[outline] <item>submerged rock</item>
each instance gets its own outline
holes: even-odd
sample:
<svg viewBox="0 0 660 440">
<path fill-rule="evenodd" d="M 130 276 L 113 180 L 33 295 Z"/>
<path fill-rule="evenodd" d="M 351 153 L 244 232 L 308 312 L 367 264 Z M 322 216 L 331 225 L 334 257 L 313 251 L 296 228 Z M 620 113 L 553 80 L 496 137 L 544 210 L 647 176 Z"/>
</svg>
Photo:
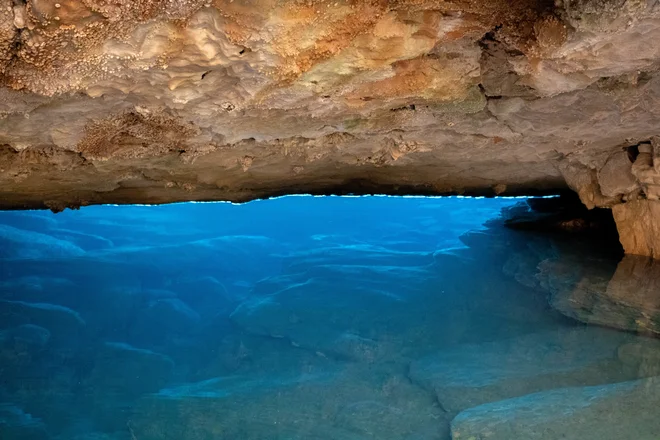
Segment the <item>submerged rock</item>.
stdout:
<svg viewBox="0 0 660 440">
<path fill-rule="evenodd" d="M 602 266 L 584 263 L 579 279 L 576 283 L 566 282 L 562 285 L 556 283 L 552 286 L 551 305 L 560 312 L 570 317 L 586 323 L 600 325 L 630 331 L 660 336 L 660 262 L 646 257 L 629 255 L 623 258 L 610 278 L 608 271 L 604 271 Z M 566 271 L 557 271 L 553 276 L 555 280 L 565 275 Z"/>
<path fill-rule="evenodd" d="M 84 433 L 75 435 L 72 437 L 68 436 L 60 436 L 55 439 L 58 440 L 132 440 L 130 436 L 130 429 L 127 433 L 123 430 L 116 433 L 94 432 Z"/>
<path fill-rule="evenodd" d="M 463 411 L 452 421 L 452 440 L 474 440 L 478 439 L 499 440 L 523 439 L 528 440 L 585 439 L 614 440 L 630 439 L 639 440 L 656 440 L 660 431 L 660 418 L 656 417 L 660 403 L 660 381 L 657 377 L 642 380 L 590 387 L 568 388 L 537 393 L 521 397 L 483 405 Z"/>
<path fill-rule="evenodd" d="M 558 262 L 572 270 L 534 278 L 538 262 L 563 255 L 544 240 L 528 240 L 501 226 L 463 235 L 467 248 L 430 251 L 442 222 L 424 217 L 432 226 L 407 244 L 406 222 L 397 223 L 386 241 L 381 223 L 364 237 L 358 229 L 347 240 L 337 235 L 329 247 L 320 241 L 282 246 L 278 265 L 257 268 L 243 278 L 240 260 L 231 268 L 231 249 L 210 260 L 220 241 L 191 247 L 189 255 L 153 272 L 152 256 L 160 252 L 155 246 L 142 255 L 136 249 L 129 264 L 103 263 L 91 257 L 72 266 L 68 260 L 35 266 L 9 261 L 0 271 L 26 283 L 25 291 L 71 290 L 65 303 L 56 294 L 39 301 L 0 301 L 0 326 L 4 347 L 19 348 L 37 361 L 12 370 L 0 359 L 0 398 L 43 420 L 54 439 L 181 440 L 385 440 L 447 440 L 450 421 L 456 411 L 559 387 L 595 385 L 660 374 L 660 346 L 640 336 L 594 327 L 582 327 L 550 309 L 542 287 L 570 288 L 586 274 L 575 258 Z M 58 343 L 74 340 L 75 333 L 84 335 L 75 356 L 61 356 Z M 235 273 L 227 280 L 209 269 L 222 262 Z M 263 255 L 277 252 L 275 241 L 263 241 Z M 521 284 L 502 274 L 502 265 L 506 266 Z M 226 242 L 237 249 L 241 243 L 238 234 Z M 245 288 L 233 289 L 233 281 L 246 280 Z M 249 290 L 259 273 L 269 274 Z M 238 253 L 244 257 L 256 248 L 248 246 Z M 620 289 L 647 289 L 635 283 Z M 200 269 L 196 257 L 209 258 Z M 443 210 L 436 208 L 428 217 L 440 216 Z M 57 274 L 70 282 L 57 284 Z M 267 265 L 271 257 L 253 262 Z M 240 304 L 229 319 L 234 301 Z M 518 258 L 505 258 L 522 249 Z M 20 299 L 19 291 L 6 299 Z M 604 275 L 604 287 L 612 280 Z"/>
<path fill-rule="evenodd" d="M 5 225 L 0 225 L 0 259 L 38 259 L 61 258 L 70 258 L 83 256 L 85 251 L 71 242 L 53 237 L 49 235 L 37 232 L 24 230 Z"/>
<path fill-rule="evenodd" d="M 27 325 L 35 325 L 44 328 L 49 331 L 52 337 L 52 342 L 59 347 L 65 346 L 69 348 L 74 346 L 78 343 L 86 324 L 79 314 L 70 308 L 54 304 L 42 303 L 31 303 L 20 301 L 12 301 L 0 300 L 0 327 L 9 327 Z"/>
<path fill-rule="evenodd" d="M 131 414 L 133 406 L 139 397 L 145 394 L 156 392 L 168 384 L 172 377 L 174 368 L 174 363 L 169 357 L 149 350 L 137 348 L 124 343 L 109 342 L 102 345 L 95 354 L 94 365 L 88 377 L 83 381 L 84 399 L 89 404 L 88 409 L 96 427 L 109 431 L 124 430 Z"/>
<path fill-rule="evenodd" d="M 20 408 L 9 403 L 0 403 L 0 438 L 10 440 L 45 440 L 49 438 L 44 424 L 40 419 L 32 417 L 32 415 L 26 413 Z"/>
<path fill-rule="evenodd" d="M 198 323 L 200 319 L 200 315 L 189 307 L 186 303 L 176 298 L 161 298 L 151 302 L 145 312 L 145 318 L 150 321 L 156 328 L 163 323 L 167 323 L 166 327 L 171 331 L 175 332 L 186 333 L 190 332 Z"/>
<path fill-rule="evenodd" d="M 169 357 L 149 350 L 137 348 L 124 343 L 112 342 L 107 342 L 97 351 L 94 366 L 87 381 L 87 386 L 95 393 L 102 395 L 111 394 L 135 398 L 143 394 L 157 391 L 167 384 L 173 374 L 174 364 Z"/>
<path fill-rule="evenodd" d="M 507 337 L 557 326 L 557 316 L 547 313 L 547 301 L 543 292 L 530 290 L 504 276 L 499 265 L 490 263 L 492 256 L 481 251 L 482 247 L 490 250 L 488 234 L 480 234 L 480 247 L 435 253 L 409 252 L 391 252 L 381 261 L 382 248 L 361 247 L 351 259 L 350 246 L 328 248 L 328 256 L 316 251 L 313 262 L 307 262 L 304 255 L 299 263 L 290 265 L 294 273 L 267 278 L 256 285 L 248 299 L 238 306 L 231 316 L 233 322 L 249 333 L 288 340 L 294 345 L 341 359 L 371 362 L 387 360 L 407 363 L 412 359 L 456 343 L 489 341 L 496 337 Z M 475 265 L 479 266 L 482 276 L 472 276 Z M 368 248 L 375 253 L 371 261 Z M 402 260 L 397 265 L 396 255 Z M 340 264 L 346 255 L 346 264 Z"/>
<path fill-rule="evenodd" d="M 164 390 L 142 399 L 131 421 L 135 437 L 141 440 L 195 440 L 220 438 L 252 440 L 275 439 L 285 440 L 332 439 L 340 440 L 380 439 L 405 440 L 424 434 L 424 438 L 430 440 L 444 440 L 443 427 L 447 429 L 449 420 L 433 403 L 432 397 L 412 385 L 402 376 L 384 376 L 374 371 L 338 370 L 335 366 L 331 368 L 295 374 L 261 374 L 221 377 Z"/>
<path fill-rule="evenodd" d="M 336 265 L 309 268 L 305 274 L 278 278 L 267 284 L 280 289 L 269 294 L 256 296 L 242 303 L 231 315 L 233 321 L 251 333 L 288 339 L 295 345 L 318 351 L 351 357 L 372 356 L 350 347 L 354 341 L 367 341 L 370 346 L 377 345 L 376 339 L 391 333 L 391 327 L 397 323 L 397 316 L 401 314 L 401 308 L 413 298 L 415 289 L 419 289 L 419 280 L 429 276 L 423 269 L 388 266 L 367 266 Z M 348 340 L 346 335 L 352 335 Z"/>
<path fill-rule="evenodd" d="M 11 344 L 18 350 L 23 348 L 27 350 L 38 350 L 43 348 L 48 342 L 51 336 L 50 332 L 45 328 L 30 324 L 26 324 L 6 330 L 0 333 L 0 338 L 3 342 Z"/>
<path fill-rule="evenodd" d="M 34 359 L 47 345 L 51 336 L 50 332 L 45 328 L 29 324 L 27 324 L 5 330 L 0 332 L 0 364 L 7 368 L 12 367 L 18 367 L 30 364 Z"/>
<path fill-rule="evenodd" d="M 633 368 L 638 372 L 638 377 L 645 377 L 660 376 L 660 341 L 653 339 L 640 338 L 619 347 L 617 354 L 622 363 L 629 367 Z"/>
<path fill-rule="evenodd" d="M 191 277 L 189 276 L 176 282 L 171 288 L 178 293 L 180 299 L 183 301 L 202 317 L 214 318 L 220 315 L 228 316 L 235 308 L 239 301 L 243 298 L 234 292 L 230 293 L 224 284 L 214 277 L 208 276 Z"/>
<path fill-rule="evenodd" d="M 592 385 L 633 379 L 637 378 L 638 370 L 634 368 L 626 369 L 617 357 L 617 350 L 622 344 L 632 341 L 634 337 L 605 329 L 578 327 L 522 336 L 517 338 L 481 344 L 457 346 L 453 349 L 443 350 L 434 355 L 412 362 L 409 373 L 412 380 L 433 391 L 446 411 L 458 411 L 486 403 L 510 398 L 548 389 L 570 386 Z"/>
<path fill-rule="evenodd" d="M 50 276 L 43 276 L 31 275 L 14 278 L 10 278 L 3 272 L 0 284 L 0 298 L 7 300 L 18 300 L 30 302 L 57 302 L 57 298 L 64 296 L 66 292 L 70 292 L 76 288 L 75 284 L 65 278 Z"/>
<path fill-rule="evenodd" d="M 221 280 L 226 285 L 239 282 L 246 282 L 251 285 L 263 278 L 276 273 L 281 264 L 281 258 L 273 255 L 283 251 L 285 244 L 261 235 L 220 235 L 192 240 L 179 239 L 173 243 L 166 241 L 162 244 L 152 236 L 152 241 L 148 241 L 142 246 L 131 246 L 117 247 L 98 254 L 100 258 L 107 263 L 138 265 L 152 265 L 162 278 L 167 280 L 169 287 L 176 287 L 177 282 L 193 281 L 195 276 L 204 277 L 211 275 Z M 235 270 L 238 266 L 242 270 Z"/>
</svg>

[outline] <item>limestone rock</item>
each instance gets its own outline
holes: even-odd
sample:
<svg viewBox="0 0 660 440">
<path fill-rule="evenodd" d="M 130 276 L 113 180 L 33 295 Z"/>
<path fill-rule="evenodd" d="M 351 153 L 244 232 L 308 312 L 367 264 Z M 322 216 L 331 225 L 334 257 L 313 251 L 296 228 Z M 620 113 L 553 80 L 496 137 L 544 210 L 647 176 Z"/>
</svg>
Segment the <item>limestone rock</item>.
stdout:
<svg viewBox="0 0 660 440">
<path fill-rule="evenodd" d="M 158 325 L 158 323 L 167 322 L 172 331 L 186 333 L 198 323 L 200 319 L 199 314 L 193 310 L 182 301 L 176 298 L 162 298 L 152 301 L 145 313 L 147 318 L 152 325 Z"/>
<path fill-rule="evenodd" d="M 632 164 L 627 152 L 621 151 L 610 156 L 605 164 L 598 172 L 598 181 L 603 195 L 607 197 L 613 197 L 626 194 L 635 190 L 640 185 L 632 173 Z"/>
<path fill-rule="evenodd" d="M 618 352 L 618 356 L 622 363 L 637 369 L 640 377 L 651 377 L 660 376 L 660 341 L 652 339 L 641 339 L 620 346 Z"/>
<path fill-rule="evenodd" d="M 140 397 L 146 394 L 156 392 L 168 385 L 173 376 L 174 370 L 174 362 L 169 357 L 147 349 L 140 349 L 124 343 L 114 342 L 107 342 L 100 347 L 92 354 L 93 358 L 88 361 L 93 365 L 88 375 L 81 381 L 82 388 L 79 398 L 83 399 L 96 427 L 105 431 L 124 431 L 130 418 L 133 406 Z"/>
<path fill-rule="evenodd" d="M 202 316 L 213 318 L 220 314 L 227 315 L 233 311 L 241 298 L 233 293 L 229 293 L 224 284 L 219 281 L 214 277 L 208 276 L 202 276 L 198 277 L 188 277 L 180 280 L 171 288 L 178 292 L 180 299 L 188 305 L 196 312 Z"/>
<path fill-rule="evenodd" d="M 126 326 L 123 332 L 117 332 L 115 337 L 124 340 L 139 347 L 154 347 L 158 351 L 173 355 L 168 349 L 188 347 L 195 344 L 194 336 L 201 330 L 201 318 L 199 314 L 178 298 L 153 298 L 145 304 L 138 303 L 138 307 L 132 310 L 132 314 L 123 316 Z"/>
<path fill-rule="evenodd" d="M 2 326 L 5 327 L 33 325 L 45 328 L 52 336 L 52 342 L 59 347 L 73 347 L 78 343 L 86 324 L 77 312 L 69 308 L 53 304 L 43 303 L 30 303 L 19 301 L 12 301 L 0 300 L 0 314 Z"/>
<path fill-rule="evenodd" d="M 6 342 L 10 342 L 17 346 L 28 348 L 41 349 L 47 344 L 50 338 L 50 332 L 45 328 L 30 324 L 25 324 L 12 329 L 5 330 L 0 338 Z"/>
<path fill-rule="evenodd" d="M 125 397 L 137 397 L 143 394 L 157 391 L 166 385 L 172 376 L 174 365 L 173 361 L 166 356 L 149 350 L 136 348 L 124 343 L 110 342 L 104 344 L 96 353 L 94 361 L 94 366 L 87 381 L 87 386 L 96 393 L 105 398 L 111 395 L 119 395 Z"/>
<path fill-rule="evenodd" d="M 349 1 L 139 0 L 60 2 L 1 0 L 0 12 L 0 208 L 63 208 L 102 203 L 160 203 L 187 200 L 246 200 L 289 193 L 496 194 L 554 193 L 574 186 L 575 180 L 560 168 L 566 160 L 578 164 L 590 183 L 600 169 L 608 195 L 629 187 L 612 182 L 607 158 L 630 145 L 656 137 L 660 113 L 660 77 L 659 72 L 660 7 L 654 2 L 588 1 L 539 2 L 528 0 L 353 2 Z M 612 201 L 607 197 L 589 202 L 604 207 Z"/>
<path fill-rule="evenodd" d="M 8 277 L 0 282 L 0 298 L 8 300 L 20 300 L 28 302 L 40 302 L 45 303 L 60 300 L 65 296 L 64 293 L 74 290 L 74 284 L 69 280 L 64 278 L 58 277 L 28 275 L 19 277 Z"/>
<path fill-rule="evenodd" d="M 614 206 L 612 211 L 619 231 L 619 238 L 627 254 L 631 254 L 648 256 L 656 258 L 660 258 L 660 201 L 644 200 L 636 200 Z"/>
<path fill-rule="evenodd" d="M 8 329 L 0 332 L 0 358 L 5 366 L 12 366 L 29 365 L 47 345 L 51 335 L 49 331 L 45 328 L 30 324 L 26 324 L 17 327 Z"/>
<path fill-rule="evenodd" d="M 74 438 L 64 436 L 56 437 L 57 440 L 63 440 L 67 439 L 76 440 L 115 440 L 125 437 L 125 432 L 121 431 L 116 433 L 93 432 L 78 434 L 73 437 Z M 130 430 L 129 433 L 130 436 Z"/>
<path fill-rule="evenodd" d="M 45 440 L 49 438 L 48 434 L 44 425 L 40 419 L 31 416 L 18 407 L 9 403 L 0 403 L 0 438 L 7 439 L 36 440 Z"/>
<path fill-rule="evenodd" d="M 335 439 L 378 439 L 386 437 L 393 440 L 423 437 L 430 440 L 444 440 L 443 428 L 448 427 L 448 420 L 439 408 L 433 406 L 432 399 L 427 393 L 413 386 L 402 376 L 381 377 L 377 370 L 355 371 L 348 369 L 337 369 L 337 365 L 328 365 L 324 368 L 298 374 L 273 375 L 265 376 L 261 374 L 213 378 L 205 381 L 162 390 L 141 400 L 130 423 L 136 438 L 147 440 L 189 440 L 221 438 L 302 440 L 312 438 Z"/>
<path fill-rule="evenodd" d="M 0 225 L 0 258 L 6 259 L 10 258 L 15 259 L 39 259 L 69 257 L 78 257 L 84 255 L 84 251 L 77 246 L 67 241 L 57 239 L 48 235 L 36 232 L 29 232 L 5 225 Z"/>
<path fill-rule="evenodd" d="M 452 421 L 452 440 L 466 440 L 487 438 L 493 440 L 527 439 L 532 440 L 554 440 L 560 438 L 595 438 L 605 440 L 619 440 L 624 438 L 644 440 L 656 439 L 660 428 L 660 421 L 655 416 L 660 400 L 660 383 L 657 377 L 643 380 L 582 388 L 570 388 L 548 391 L 479 406 L 462 412 Z"/>
<path fill-rule="evenodd" d="M 528 335 L 513 339 L 443 350 L 436 354 L 413 362 L 409 372 L 411 379 L 434 392 L 438 400 L 447 411 L 454 412 L 486 403 L 559 387 L 606 383 L 637 378 L 637 371 L 615 366 L 619 361 L 616 356 L 619 345 L 634 340 L 628 336 L 604 329 L 577 328 Z"/>
<path fill-rule="evenodd" d="M 613 276 L 597 267 L 583 264 L 586 268 L 575 282 L 569 282 L 562 286 L 555 285 L 551 297 L 551 305 L 565 315 L 589 324 L 594 324 L 657 336 L 660 334 L 660 268 L 656 260 L 641 256 L 629 255 L 624 257 L 617 267 Z M 561 278 L 566 272 L 560 272 L 554 278 Z"/>
<path fill-rule="evenodd" d="M 309 274 L 305 276 L 290 276 L 286 286 L 265 296 L 255 296 L 241 304 L 231 315 L 233 321 L 250 333 L 288 339 L 292 344 L 324 353 L 349 354 L 362 354 L 372 359 L 378 351 L 372 337 L 389 334 L 388 327 L 393 318 L 382 310 L 394 311 L 407 301 L 403 297 L 405 290 L 412 290 L 411 281 L 425 273 L 417 269 L 371 266 L 349 266 L 321 267 L 315 270 L 316 274 Z M 358 341 L 364 341 L 366 345 L 372 346 L 370 350 L 362 350 L 357 347 Z M 403 291 L 391 285 L 391 279 L 398 279 Z M 378 280 L 377 273 L 383 273 L 383 278 Z M 358 278 L 363 281 L 363 285 L 357 282 Z M 370 273 L 369 278 L 365 277 L 364 273 Z"/>
<path fill-rule="evenodd" d="M 487 260 L 493 256 L 476 247 L 465 250 L 462 255 L 391 251 L 379 247 L 357 246 L 331 247 L 317 252 L 301 253 L 297 262 L 290 266 L 292 273 L 266 279 L 256 285 L 251 294 L 231 315 L 231 321 L 248 333 L 284 340 L 295 346 L 331 357 L 369 363 L 389 360 L 400 362 L 460 342 L 484 341 L 484 334 L 502 336 L 542 329 L 554 324 L 554 316 L 548 316 L 545 296 L 528 290 L 503 276 L 498 266 L 484 264 L 483 270 L 488 270 L 488 277 L 473 277 L 469 269 L 475 264 L 472 258 Z M 480 245 L 497 255 L 496 244 L 485 235 Z M 410 326 L 411 315 L 418 325 Z M 465 303 L 468 296 L 471 304 Z"/>
</svg>

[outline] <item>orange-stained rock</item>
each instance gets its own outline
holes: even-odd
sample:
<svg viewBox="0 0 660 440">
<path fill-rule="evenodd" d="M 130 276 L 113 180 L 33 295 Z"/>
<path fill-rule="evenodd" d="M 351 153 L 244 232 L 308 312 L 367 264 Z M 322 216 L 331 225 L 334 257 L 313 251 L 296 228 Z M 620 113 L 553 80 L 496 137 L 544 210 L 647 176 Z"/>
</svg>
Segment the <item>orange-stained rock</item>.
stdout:
<svg viewBox="0 0 660 440">
<path fill-rule="evenodd" d="M 655 258 L 660 258 L 660 201 L 644 200 L 636 200 L 614 206 L 612 210 L 616 222 L 620 240 L 626 253 L 629 254 L 648 256 Z"/>
</svg>

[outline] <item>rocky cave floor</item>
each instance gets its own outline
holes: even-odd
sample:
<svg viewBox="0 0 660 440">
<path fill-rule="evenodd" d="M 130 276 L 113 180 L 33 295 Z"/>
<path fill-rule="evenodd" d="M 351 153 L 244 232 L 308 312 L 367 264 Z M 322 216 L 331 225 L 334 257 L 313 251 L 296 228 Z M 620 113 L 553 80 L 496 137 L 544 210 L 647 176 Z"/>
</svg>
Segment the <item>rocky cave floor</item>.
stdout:
<svg viewBox="0 0 660 440">
<path fill-rule="evenodd" d="M 595 213 L 580 218 L 565 210 L 561 198 L 525 201 L 508 199 L 344 198 L 289 197 L 240 205 L 220 204 L 96 207 L 57 214 L 37 211 L 0 212 L 0 438 L 10 440 L 167 440 L 254 439 L 521 440 L 525 439 L 652 440 L 660 430 L 660 340 L 660 263 L 622 254 L 611 239 L 611 218 Z"/>
</svg>

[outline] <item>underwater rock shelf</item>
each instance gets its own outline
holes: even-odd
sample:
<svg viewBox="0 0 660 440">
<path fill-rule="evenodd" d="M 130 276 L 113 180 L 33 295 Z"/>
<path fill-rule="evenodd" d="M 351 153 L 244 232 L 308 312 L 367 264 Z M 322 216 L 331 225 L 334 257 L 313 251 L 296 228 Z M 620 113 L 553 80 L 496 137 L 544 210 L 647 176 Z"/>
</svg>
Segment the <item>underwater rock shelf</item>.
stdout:
<svg viewBox="0 0 660 440">
<path fill-rule="evenodd" d="M 188 204 L 151 207 L 88 207 L 55 215 L 46 211 L 0 212 L 0 437 L 4 440 L 439 440 L 580 438 L 584 440 L 654 439 L 658 429 L 660 358 L 660 316 L 653 292 L 657 292 L 656 264 L 649 258 L 622 256 L 620 248 L 603 247 L 602 227 L 561 210 L 562 201 L 483 199 L 289 197 L 245 204 Z"/>
<path fill-rule="evenodd" d="M 495 440 L 530 439 L 587 438 L 609 440 L 615 440 L 624 438 L 653 439 L 660 428 L 660 422 L 652 415 L 660 402 L 660 383 L 657 378 L 608 385 L 580 388 L 571 388 L 540 393 L 477 407 L 463 412 L 456 417 L 452 423 L 452 440 L 487 438 Z"/>
</svg>

